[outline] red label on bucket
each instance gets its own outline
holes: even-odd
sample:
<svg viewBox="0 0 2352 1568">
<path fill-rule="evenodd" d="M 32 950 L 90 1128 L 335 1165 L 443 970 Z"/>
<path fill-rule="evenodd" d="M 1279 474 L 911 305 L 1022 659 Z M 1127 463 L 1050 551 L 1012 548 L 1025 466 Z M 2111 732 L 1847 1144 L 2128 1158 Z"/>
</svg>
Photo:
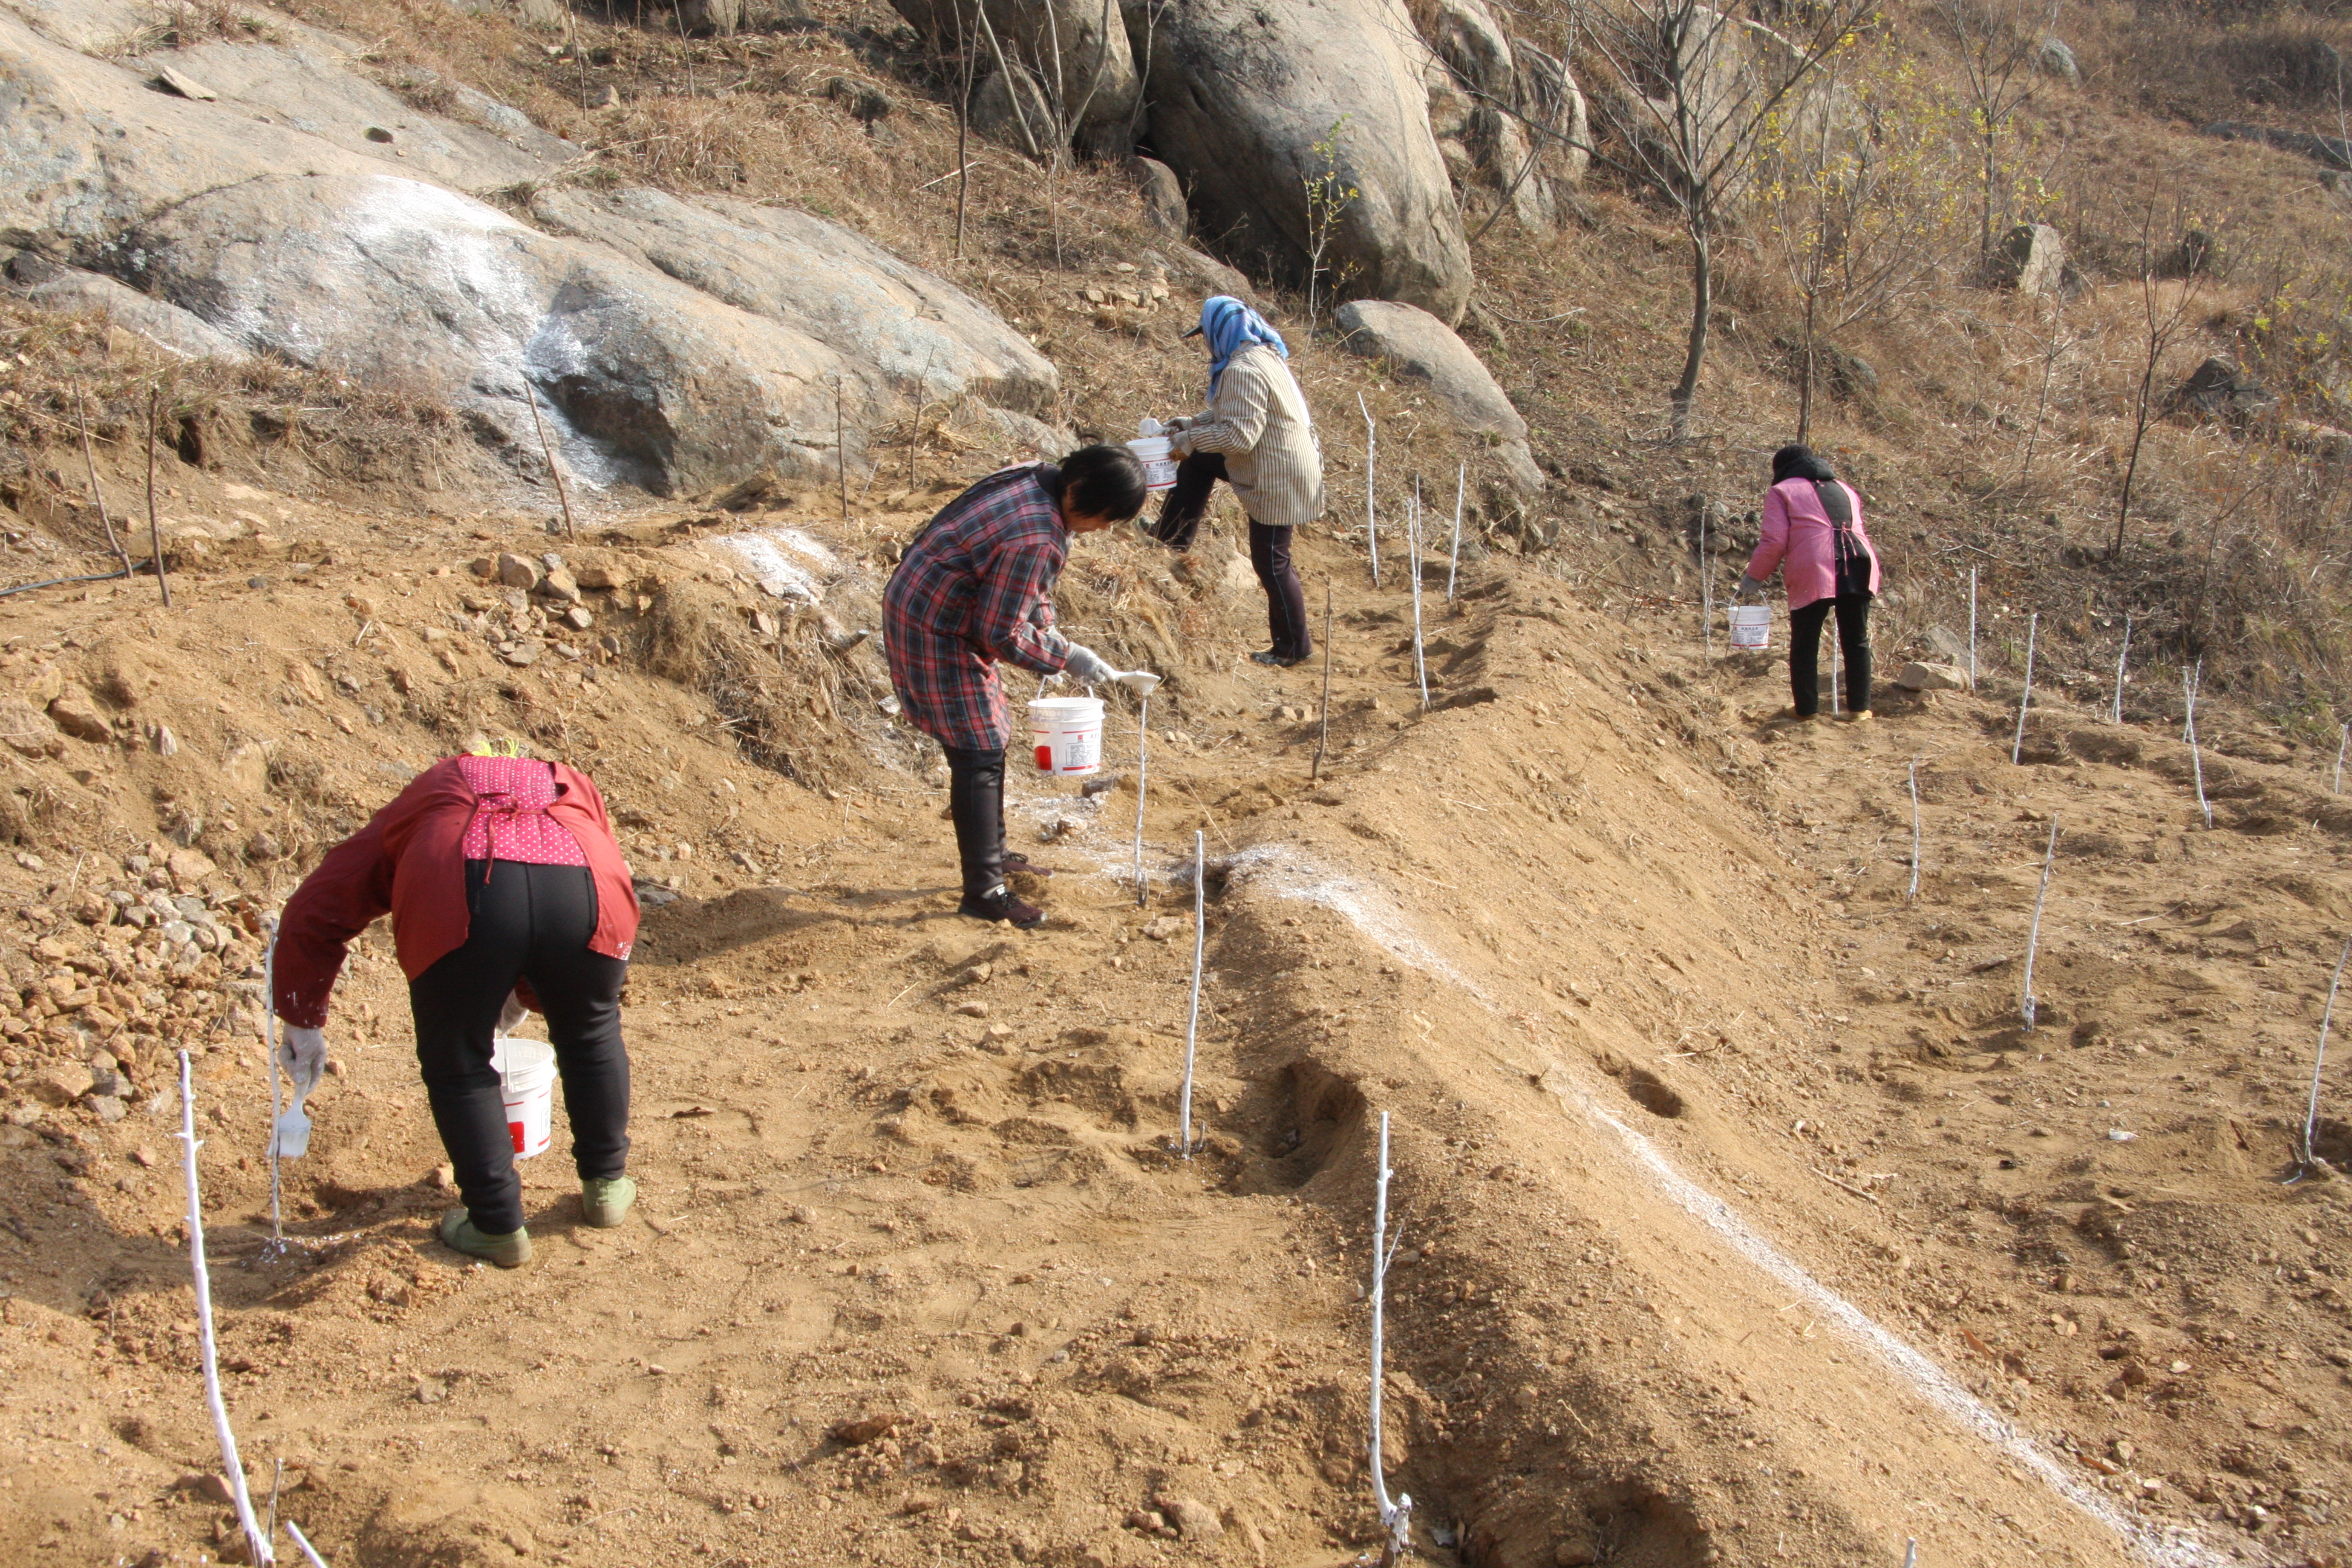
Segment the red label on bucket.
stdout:
<svg viewBox="0 0 2352 1568">
<path fill-rule="evenodd" d="M 1052 751 L 1050 745 L 1041 745 L 1035 747 L 1035 765 L 1040 772 L 1053 772 Z"/>
<path fill-rule="evenodd" d="M 508 1122 L 514 1152 L 522 1155 L 526 1147 L 526 1137 L 524 1122 L 519 1121 Z"/>
</svg>

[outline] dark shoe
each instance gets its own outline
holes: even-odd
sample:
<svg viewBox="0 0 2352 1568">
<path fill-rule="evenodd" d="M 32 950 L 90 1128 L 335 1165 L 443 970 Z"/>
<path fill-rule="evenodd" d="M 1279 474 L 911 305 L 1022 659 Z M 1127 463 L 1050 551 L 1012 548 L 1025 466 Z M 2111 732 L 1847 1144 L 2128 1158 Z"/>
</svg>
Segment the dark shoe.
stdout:
<svg viewBox="0 0 2352 1568">
<path fill-rule="evenodd" d="M 582 1206 L 584 1222 L 593 1227 L 612 1228 L 622 1224 L 637 1194 L 634 1180 L 625 1175 L 613 1178 L 586 1178 L 582 1183 Z"/>
<path fill-rule="evenodd" d="M 1033 929 L 1042 924 L 1046 917 L 1045 911 L 1013 894 L 1009 889 L 1001 885 L 986 895 L 965 895 L 960 905 L 959 913 L 989 921 L 1005 921 L 1021 929 Z"/>
<path fill-rule="evenodd" d="M 1251 656 L 1252 661 L 1257 664 L 1276 668 L 1290 668 L 1304 662 L 1309 655 L 1284 656 L 1270 650 L 1255 652 Z"/>
<path fill-rule="evenodd" d="M 438 1226 L 439 1239 L 452 1249 L 470 1257 L 485 1259 L 503 1268 L 516 1268 L 530 1261 L 532 1248 L 526 1227 L 503 1235 L 484 1233 L 474 1225 L 466 1207 L 456 1207 L 446 1212 Z"/>
</svg>

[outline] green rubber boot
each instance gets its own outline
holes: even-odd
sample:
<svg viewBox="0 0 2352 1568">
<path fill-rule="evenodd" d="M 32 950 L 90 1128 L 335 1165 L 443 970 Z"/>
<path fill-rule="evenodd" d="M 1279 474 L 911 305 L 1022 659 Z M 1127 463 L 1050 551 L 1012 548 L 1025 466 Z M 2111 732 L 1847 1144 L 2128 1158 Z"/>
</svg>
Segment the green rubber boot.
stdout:
<svg viewBox="0 0 2352 1568">
<path fill-rule="evenodd" d="M 584 1178 L 582 1186 L 582 1207 L 584 1222 L 594 1228 L 612 1228 L 622 1224 L 635 1198 L 636 1187 L 633 1179 L 625 1175 L 612 1178 Z"/>
<path fill-rule="evenodd" d="M 533 1253 L 527 1227 L 504 1235 L 485 1234 L 474 1225 L 466 1207 L 456 1207 L 446 1212 L 439 1225 L 438 1235 L 443 1243 L 459 1253 L 487 1260 L 503 1268 L 516 1268 L 529 1262 Z"/>
</svg>

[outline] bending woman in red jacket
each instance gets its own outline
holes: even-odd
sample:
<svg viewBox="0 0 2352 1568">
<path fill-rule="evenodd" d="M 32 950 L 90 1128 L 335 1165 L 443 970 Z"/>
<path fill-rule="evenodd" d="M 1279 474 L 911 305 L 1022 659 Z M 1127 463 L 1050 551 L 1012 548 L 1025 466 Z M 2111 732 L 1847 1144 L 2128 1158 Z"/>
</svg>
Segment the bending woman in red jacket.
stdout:
<svg viewBox="0 0 2352 1568">
<path fill-rule="evenodd" d="M 418 776 L 357 834 L 332 849 L 287 903 L 275 955 L 273 1008 L 287 1026 L 281 1052 L 298 1082 L 315 1079 L 324 1055 L 322 1026 L 349 942 L 379 916 L 391 913 L 400 964 L 408 980 L 420 1064 L 433 1115 L 466 1205 L 445 1214 L 438 1234 L 454 1249 L 513 1268 L 531 1257 L 492 1044 L 509 994 L 525 986 L 547 1018 L 563 1088 L 587 1224 L 618 1226 L 635 1195 L 627 1175 L 628 1062 L 620 1030 L 619 998 L 640 915 L 631 879 L 594 785 L 563 763 L 467 753 L 442 761 Z"/>
</svg>

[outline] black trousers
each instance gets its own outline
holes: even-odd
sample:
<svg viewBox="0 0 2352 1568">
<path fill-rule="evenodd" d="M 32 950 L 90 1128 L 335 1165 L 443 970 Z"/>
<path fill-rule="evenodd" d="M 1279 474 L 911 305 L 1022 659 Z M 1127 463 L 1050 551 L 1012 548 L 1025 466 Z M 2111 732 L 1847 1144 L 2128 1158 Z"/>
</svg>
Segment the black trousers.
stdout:
<svg viewBox="0 0 2352 1568">
<path fill-rule="evenodd" d="M 528 978 L 546 1016 L 563 1089 L 577 1171 L 582 1179 L 616 1177 L 625 1170 L 630 1070 L 620 1027 L 620 996 L 627 963 L 588 951 L 596 922 L 596 897 L 589 868 L 495 862 L 469 861 L 465 868 L 471 914 L 467 940 L 409 984 L 419 1062 L 435 1121 L 471 1218 L 485 1234 L 509 1234 L 523 1225 L 520 1188 L 492 1054 L 498 1019 L 516 981 Z"/>
<path fill-rule="evenodd" d="M 941 744 L 950 773 L 950 805 L 958 845 L 964 897 L 971 900 L 984 897 L 1003 884 L 1004 826 L 1003 809 L 1006 759 L 1004 749 L 964 748 Z"/>
<path fill-rule="evenodd" d="M 1252 565 L 1267 597 L 1272 653 L 1284 659 L 1305 658 L 1311 651 L 1304 591 L 1291 562 L 1292 529 L 1261 524 L 1253 519 L 1248 525 Z M 1152 531 L 1154 537 L 1180 551 L 1191 548 L 1217 480 L 1228 479 L 1225 459 L 1221 453 L 1196 453 L 1180 461 L 1175 486 L 1169 491 Z"/>
<path fill-rule="evenodd" d="M 1819 710 L 1819 644 L 1824 625 L 1833 606 L 1845 675 L 1845 700 L 1847 711 L 1867 710 L 1871 706 L 1872 658 L 1867 623 L 1872 595 L 1866 593 L 1817 600 L 1790 613 L 1790 673 L 1794 710 L 1801 716 L 1813 716 Z"/>
</svg>

